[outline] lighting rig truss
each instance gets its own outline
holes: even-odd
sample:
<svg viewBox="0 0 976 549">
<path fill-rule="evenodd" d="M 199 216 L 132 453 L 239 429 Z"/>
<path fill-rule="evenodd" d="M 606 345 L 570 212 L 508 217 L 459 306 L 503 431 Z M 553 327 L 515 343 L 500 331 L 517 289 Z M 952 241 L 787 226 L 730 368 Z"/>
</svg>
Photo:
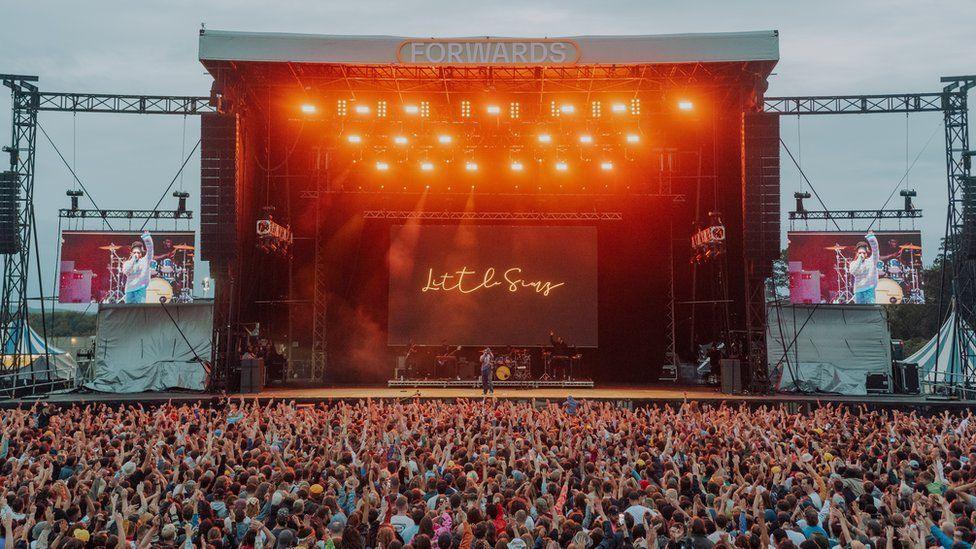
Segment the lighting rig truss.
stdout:
<svg viewBox="0 0 976 549">
<path fill-rule="evenodd" d="M 969 217 L 963 215 L 966 203 L 976 201 L 971 159 L 975 152 L 970 148 L 968 121 L 968 92 L 976 86 L 976 75 L 942 77 L 943 91 L 933 93 L 827 96 L 785 97 L 768 97 L 763 100 L 764 113 L 781 115 L 807 115 L 942 112 L 944 117 L 946 166 L 947 170 L 948 207 L 943 267 L 951 269 L 951 294 L 957 310 L 954 316 L 956 341 L 950 343 L 957 349 L 961 379 L 942 374 L 951 389 L 969 392 L 976 386 L 976 357 L 967 353 L 976 339 L 972 326 L 976 320 L 976 259 L 964 252 L 965 237 L 976 231 Z M 848 213 L 834 211 L 821 213 L 826 216 Z M 938 368 L 947 366 L 936 363 L 935 376 L 938 380 Z M 871 211 L 868 217 L 877 217 L 877 211 Z M 911 215 L 909 211 L 901 210 L 903 216 Z M 940 301 L 940 320 L 944 306 Z M 910 197 L 906 196 L 906 205 L 910 204 Z"/>
<path fill-rule="evenodd" d="M 392 210 L 368 210 L 363 212 L 363 219 L 421 220 L 435 220 L 439 221 L 456 220 L 477 220 L 520 221 L 536 220 L 559 221 L 615 221 L 622 220 L 623 216 L 622 212 L 482 212 L 460 211 L 414 211 Z"/>
<path fill-rule="evenodd" d="M 142 220 L 149 219 L 193 219 L 192 211 L 187 210 L 183 211 L 177 210 L 133 210 L 111 209 L 106 210 L 98 209 L 73 209 L 68 208 L 59 210 L 59 217 L 65 219 L 138 219 Z"/>
<path fill-rule="evenodd" d="M 27 285 L 31 246 L 36 246 L 36 228 L 34 222 L 34 171 L 36 147 L 37 116 L 39 111 L 57 112 L 120 113 L 141 114 L 196 115 L 217 110 L 208 96 L 174 96 L 41 92 L 37 86 L 38 76 L 0 74 L 0 81 L 12 91 L 12 137 L 10 145 L 2 149 L 10 155 L 10 169 L 18 175 L 21 191 L 17 222 L 21 238 L 20 252 L 4 256 L 2 292 L 0 296 L 0 348 L 14 350 L 10 359 L 15 364 L 21 364 L 20 346 L 10 340 L 29 329 Z M 104 210 L 106 219 L 110 213 L 118 213 L 127 217 L 129 212 L 124 210 Z M 146 211 L 133 211 L 133 219 L 137 218 Z M 158 218 L 167 219 L 165 210 Z M 180 216 L 190 216 L 189 212 L 182 212 Z M 98 210 L 96 217 L 102 217 L 102 211 Z"/>
</svg>

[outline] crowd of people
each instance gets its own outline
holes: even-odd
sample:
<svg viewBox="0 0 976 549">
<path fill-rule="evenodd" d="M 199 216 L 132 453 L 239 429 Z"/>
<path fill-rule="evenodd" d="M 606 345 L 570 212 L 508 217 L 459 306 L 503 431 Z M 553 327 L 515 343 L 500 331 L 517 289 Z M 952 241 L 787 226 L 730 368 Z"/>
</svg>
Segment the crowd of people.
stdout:
<svg viewBox="0 0 976 549">
<path fill-rule="evenodd" d="M 38 407 L 2 411 L 0 454 L 0 548 L 70 549 L 90 547 L 171 548 L 509 548 L 779 548 L 784 549 L 972 547 L 976 514 L 976 445 L 971 412 L 928 414 L 825 405 L 799 413 L 782 406 L 740 407 L 698 405 L 626 407 L 598 401 L 546 402 L 499 400 L 370 400 L 303 405 L 291 403 L 226 400 L 206 404 Z"/>
</svg>

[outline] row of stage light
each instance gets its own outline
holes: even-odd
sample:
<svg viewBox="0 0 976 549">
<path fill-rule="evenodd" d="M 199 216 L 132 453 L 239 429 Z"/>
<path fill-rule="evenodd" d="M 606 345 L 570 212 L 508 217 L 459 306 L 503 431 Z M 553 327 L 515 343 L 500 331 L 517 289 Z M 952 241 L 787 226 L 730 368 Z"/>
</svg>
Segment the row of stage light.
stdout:
<svg viewBox="0 0 976 549">
<path fill-rule="evenodd" d="M 480 112 L 490 119 L 500 119 L 504 117 L 513 120 L 519 120 L 524 116 L 521 102 L 511 101 L 506 105 L 490 102 L 475 110 L 475 105 L 469 100 L 460 100 L 457 107 L 458 111 L 452 114 L 452 118 L 470 119 Z M 332 114 L 341 118 L 357 117 L 362 118 L 389 118 L 392 112 L 390 105 L 386 100 L 378 100 L 370 103 L 358 100 L 337 99 Z M 635 97 L 626 102 L 620 101 L 609 102 L 608 109 L 613 116 L 641 116 L 641 104 L 640 99 Z M 585 107 L 578 107 L 575 103 L 551 101 L 549 105 L 549 117 L 554 118 L 569 117 L 583 115 Z M 431 118 L 432 109 L 430 101 L 419 101 L 401 105 L 402 116 L 424 119 Z M 315 102 L 304 102 L 298 107 L 302 114 L 310 117 L 320 115 L 325 109 Z M 597 119 L 602 118 L 604 113 L 604 103 L 601 99 L 588 102 L 588 114 L 590 118 Z M 686 112 L 694 110 L 694 103 L 688 99 L 680 99 L 673 104 L 676 110 Z"/>
<path fill-rule="evenodd" d="M 421 172 L 430 173 L 434 172 L 441 168 L 451 168 L 450 162 L 436 162 L 429 160 L 423 160 L 413 164 L 395 163 L 385 160 L 378 160 L 373 164 L 377 172 L 390 172 L 394 166 L 405 167 L 409 170 L 411 165 Z M 537 162 L 539 169 L 544 169 L 543 164 L 551 165 L 551 170 L 556 173 L 568 173 L 571 167 L 569 162 L 564 160 L 558 160 L 549 163 Z M 530 164 L 519 160 L 513 160 L 508 163 L 507 168 L 510 172 L 519 173 L 525 171 Z M 474 161 L 464 161 L 463 166 L 465 171 L 469 173 L 477 173 L 480 169 L 480 164 Z M 598 161 L 599 169 L 604 172 L 609 172 L 615 169 L 615 163 L 611 160 Z"/>
<path fill-rule="evenodd" d="M 397 135 L 387 138 L 388 141 L 378 145 L 395 146 L 402 147 L 410 144 L 410 138 L 404 135 Z M 599 145 L 591 134 L 585 133 L 577 135 L 575 144 L 582 146 Z M 366 140 L 363 135 L 359 133 L 349 133 L 344 136 L 345 141 L 352 145 L 364 145 Z M 623 134 L 620 140 L 625 144 L 633 145 L 638 144 L 641 140 L 640 134 L 635 132 Z M 541 146 L 547 146 L 554 143 L 553 135 L 549 133 L 540 133 L 535 136 L 535 141 Z M 448 146 L 454 144 L 454 137 L 450 134 L 444 133 L 436 136 L 436 141 L 439 145 Z M 618 145 L 618 142 L 608 142 L 603 145 Z"/>
</svg>

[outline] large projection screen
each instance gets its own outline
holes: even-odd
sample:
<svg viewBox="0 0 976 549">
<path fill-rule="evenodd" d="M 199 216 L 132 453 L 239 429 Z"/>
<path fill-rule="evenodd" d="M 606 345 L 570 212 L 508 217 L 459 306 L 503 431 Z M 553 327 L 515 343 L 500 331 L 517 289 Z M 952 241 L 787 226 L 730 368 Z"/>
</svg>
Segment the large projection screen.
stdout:
<svg viewBox="0 0 976 549">
<path fill-rule="evenodd" d="M 416 224 L 391 226 L 389 313 L 389 345 L 435 345 L 444 344 L 470 346 L 492 345 L 539 346 L 548 344 L 550 330 L 577 347 L 597 347 L 597 232 L 596 227 L 431 225 Z"/>
<path fill-rule="evenodd" d="M 791 302 L 797 304 L 827 303 L 832 304 L 922 304 L 925 300 L 922 279 L 923 271 L 921 237 L 920 231 L 880 231 L 868 234 L 861 231 L 789 231 L 788 236 L 788 266 Z"/>
<path fill-rule="evenodd" d="M 59 274 L 59 303 L 122 303 L 126 284 L 125 263 L 131 256 L 130 246 L 135 242 L 142 242 L 140 231 L 82 231 L 64 230 L 61 235 L 61 250 Z M 182 293 L 192 295 L 194 266 L 195 236 L 194 231 L 160 231 L 149 233 L 153 244 L 153 258 L 146 258 L 145 268 L 149 276 L 145 303 L 158 304 L 161 297 L 165 297 L 167 301 L 177 298 Z"/>
</svg>

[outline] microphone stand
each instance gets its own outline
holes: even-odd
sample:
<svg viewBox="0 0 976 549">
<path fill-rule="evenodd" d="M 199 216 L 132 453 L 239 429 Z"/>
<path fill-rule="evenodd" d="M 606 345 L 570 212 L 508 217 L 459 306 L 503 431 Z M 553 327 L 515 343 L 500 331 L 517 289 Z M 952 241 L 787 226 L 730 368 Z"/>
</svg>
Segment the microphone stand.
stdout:
<svg viewBox="0 0 976 549">
<path fill-rule="evenodd" d="M 159 301 L 160 305 L 171 321 L 194 356 L 193 360 L 189 360 L 186 362 L 195 362 L 200 364 L 203 368 L 207 376 L 207 390 L 211 390 L 213 387 L 213 375 L 209 363 L 199 356 L 194 347 L 190 342 L 171 313 L 168 310 L 165 304 L 166 300 L 166 296 L 160 296 Z"/>
</svg>

